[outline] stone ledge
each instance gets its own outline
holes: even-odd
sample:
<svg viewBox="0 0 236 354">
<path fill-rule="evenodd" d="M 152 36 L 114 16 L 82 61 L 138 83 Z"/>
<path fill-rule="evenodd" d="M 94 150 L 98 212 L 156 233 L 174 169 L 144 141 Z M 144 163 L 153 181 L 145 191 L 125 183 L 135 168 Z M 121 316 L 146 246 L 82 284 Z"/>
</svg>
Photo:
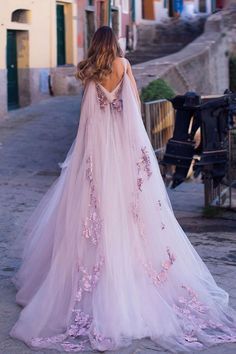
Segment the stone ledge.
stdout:
<svg viewBox="0 0 236 354">
<path fill-rule="evenodd" d="M 155 79 L 160 78 L 165 79 L 178 94 L 182 94 L 189 90 L 197 91 L 200 94 L 222 94 L 225 89 L 229 87 L 228 58 L 226 55 L 228 48 L 227 37 L 224 32 L 225 27 L 224 23 L 227 23 L 226 18 L 228 15 L 227 11 L 222 11 L 209 17 L 206 23 L 204 33 L 199 37 L 180 51 L 170 55 L 132 66 L 139 90 Z"/>
</svg>

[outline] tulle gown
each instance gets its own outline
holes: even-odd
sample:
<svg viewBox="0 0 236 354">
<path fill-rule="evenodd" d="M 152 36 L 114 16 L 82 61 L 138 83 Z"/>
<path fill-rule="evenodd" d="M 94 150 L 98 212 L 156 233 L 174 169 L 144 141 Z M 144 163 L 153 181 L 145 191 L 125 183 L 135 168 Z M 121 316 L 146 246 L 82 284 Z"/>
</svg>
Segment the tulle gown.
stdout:
<svg viewBox="0 0 236 354">
<path fill-rule="evenodd" d="M 87 84 L 83 97 L 78 134 L 61 166 L 61 174 L 43 198 L 24 228 L 25 242 L 22 264 L 14 279 L 17 289 L 16 302 L 24 306 L 17 321 L 9 335 L 23 341 L 32 348 L 54 348 L 60 351 L 75 352 L 86 350 L 114 350 L 130 344 L 133 339 L 148 337 L 161 346 L 172 351 L 194 351 L 216 343 L 236 341 L 236 313 L 228 304 L 228 294 L 216 284 L 211 274 L 190 243 L 174 216 L 159 169 L 155 155 L 145 130 L 133 88 L 126 69 L 122 80 L 113 92 L 109 92 L 102 86 L 94 82 Z"/>
</svg>

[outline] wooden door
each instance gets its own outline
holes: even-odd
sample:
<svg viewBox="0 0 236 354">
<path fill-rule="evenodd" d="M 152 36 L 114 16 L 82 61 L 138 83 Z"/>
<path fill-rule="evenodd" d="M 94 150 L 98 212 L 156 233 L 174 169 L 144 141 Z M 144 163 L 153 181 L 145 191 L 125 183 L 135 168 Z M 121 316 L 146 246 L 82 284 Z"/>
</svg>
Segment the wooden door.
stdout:
<svg viewBox="0 0 236 354">
<path fill-rule="evenodd" d="M 155 18 L 154 13 L 154 0 L 142 0 L 142 15 L 143 19 L 152 20 L 156 19 Z"/>
<path fill-rule="evenodd" d="M 8 108 L 9 110 L 14 109 L 19 107 L 19 102 L 18 81 L 17 59 L 17 48 L 16 31 L 12 30 L 8 30 L 7 33 L 7 82 L 8 104 Z"/>
<path fill-rule="evenodd" d="M 95 31 L 95 18 L 94 11 L 86 11 L 87 28 L 87 48 L 89 48 L 91 41 Z"/>
<path fill-rule="evenodd" d="M 67 64 L 66 63 L 66 56 L 65 37 L 65 22 L 64 5 L 59 4 L 55 5 L 57 6 L 57 64 L 58 66 Z"/>
</svg>

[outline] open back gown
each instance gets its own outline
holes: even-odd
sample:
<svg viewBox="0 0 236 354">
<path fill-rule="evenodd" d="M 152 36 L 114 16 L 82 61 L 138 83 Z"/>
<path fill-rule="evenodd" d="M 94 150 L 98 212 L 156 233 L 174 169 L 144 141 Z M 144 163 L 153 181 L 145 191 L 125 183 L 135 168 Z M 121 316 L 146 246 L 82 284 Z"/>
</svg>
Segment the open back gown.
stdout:
<svg viewBox="0 0 236 354">
<path fill-rule="evenodd" d="M 144 127 L 134 91 L 126 67 L 126 59 L 122 59 L 125 68 L 122 80 L 112 92 L 108 92 L 101 84 L 91 82 L 86 85 L 82 102 L 78 133 L 61 167 L 61 173 L 45 195 L 24 228 L 26 238 L 21 266 L 14 278 L 17 289 L 16 301 L 24 307 L 9 335 L 23 341 L 32 348 L 52 348 L 68 352 L 77 352 L 85 350 L 114 350 L 130 344 L 133 339 L 148 337 L 166 349 L 174 351 L 191 351 L 222 342 L 236 341 L 236 315 L 234 310 L 228 306 L 228 294 L 216 284 L 208 269 L 194 249 L 174 216 L 152 147 Z"/>
</svg>

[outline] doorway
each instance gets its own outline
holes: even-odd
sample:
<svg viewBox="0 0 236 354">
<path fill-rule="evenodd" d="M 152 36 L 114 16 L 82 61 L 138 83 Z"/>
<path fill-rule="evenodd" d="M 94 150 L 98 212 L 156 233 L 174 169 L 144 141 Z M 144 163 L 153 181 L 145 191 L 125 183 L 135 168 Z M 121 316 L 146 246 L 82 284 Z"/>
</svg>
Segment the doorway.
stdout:
<svg viewBox="0 0 236 354">
<path fill-rule="evenodd" d="M 19 98 L 18 77 L 17 56 L 17 31 L 13 30 L 7 30 L 7 88 L 8 106 L 8 110 L 10 110 L 15 109 L 19 107 Z"/>
<path fill-rule="evenodd" d="M 57 64 L 58 66 L 65 65 L 66 63 L 66 53 L 65 34 L 65 18 L 64 5 L 58 4 L 56 5 L 57 15 Z"/>
<path fill-rule="evenodd" d="M 95 18 L 94 11 L 88 11 L 90 10 L 86 11 L 86 15 L 87 29 L 87 49 L 89 48 L 92 38 L 95 32 Z"/>
<path fill-rule="evenodd" d="M 142 18 L 146 20 L 153 20 L 155 19 L 154 10 L 154 0 L 142 0 Z"/>
<path fill-rule="evenodd" d="M 199 12 L 204 13 L 208 12 L 207 11 L 206 0 L 200 0 L 199 3 Z"/>
<path fill-rule="evenodd" d="M 119 33 L 119 14 L 118 9 L 114 8 L 112 8 L 111 11 L 111 18 L 112 28 L 117 37 L 118 37 Z"/>
</svg>

